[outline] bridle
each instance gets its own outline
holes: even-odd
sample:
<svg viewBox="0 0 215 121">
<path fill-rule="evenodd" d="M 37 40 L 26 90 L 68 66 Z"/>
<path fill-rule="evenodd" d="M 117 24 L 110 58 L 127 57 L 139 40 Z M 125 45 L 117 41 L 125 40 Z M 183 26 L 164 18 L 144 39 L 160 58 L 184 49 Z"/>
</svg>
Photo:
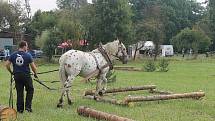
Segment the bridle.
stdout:
<svg viewBox="0 0 215 121">
<path fill-rule="evenodd" d="M 122 57 L 125 57 L 126 55 L 125 51 L 123 50 L 121 46 L 120 47 L 119 45 L 118 50 L 115 55 L 112 56 L 119 58 L 120 58 L 119 53 L 120 52 L 122 52 Z"/>
<path fill-rule="evenodd" d="M 124 49 L 121 44 L 121 42 L 117 45 L 119 45 L 118 48 L 117 52 L 114 54 L 116 55 L 112 54 L 111 55 L 117 58 L 121 61 L 123 62 L 125 57 L 128 55 L 126 54 L 125 50 L 122 49 Z M 122 56 L 119 56 L 120 51 L 122 54 Z"/>
<path fill-rule="evenodd" d="M 101 43 L 100 43 L 98 48 L 99 52 L 100 52 L 107 62 L 110 68 L 111 71 L 113 69 L 113 65 L 109 56 L 110 55 L 115 57 L 121 60 L 121 61 L 125 61 L 123 60 L 126 55 L 127 55 L 123 49 L 124 48 L 120 47 L 122 46 L 121 43 L 122 42 L 118 43 L 118 45 L 121 45 L 117 47 L 119 48 L 118 49 L 116 53 L 114 54 L 108 54 L 104 48 L 103 48 Z M 122 52 L 122 56 L 119 56 L 119 53 Z"/>
</svg>

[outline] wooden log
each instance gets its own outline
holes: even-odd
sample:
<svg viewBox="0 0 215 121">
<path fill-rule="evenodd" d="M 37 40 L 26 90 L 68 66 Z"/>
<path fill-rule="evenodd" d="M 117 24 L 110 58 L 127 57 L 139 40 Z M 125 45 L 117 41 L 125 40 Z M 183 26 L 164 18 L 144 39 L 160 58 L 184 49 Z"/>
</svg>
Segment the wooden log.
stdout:
<svg viewBox="0 0 215 121">
<path fill-rule="evenodd" d="M 144 71 L 140 68 L 130 67 L 125 67 L 121 66 L 123 67 L 114 67 L 115 70 L 119 70 L 130 71 Z"/>
<path fill-rule="evenodd" d="M 80 106 L 79 108 L 78 106 L 77 112 L 78 114 L 83 116 L 88 117 L 95 118 L 99 120 L 115 121 L 134 121 L 134 120 L 123 117 L 118 116 L 113 114 L 111 114 L 104 112 L 89 108 L 84 106 Z"/>
<path fill-rule="evenodd" d="M 97 97 L 95 99 L 95 97 L 91 95 L 87 95 L 82 98 L 94 100 L 98 102 L 102 102 L 107 103 L 118 105 L 122 105 L 123 106 L 128 104 L 125 104 L 121 101 L 114 99 L 107 98 Z"/>
<path fill-rule="evenodd" d="M 135 102 L 145 101 L 149 101 L 164 100 L 176 99 L 185 98 L 191 98 L 198 99 L 206 95 L 205 94 L 204 92 L 192 92 L 190 93 L 176 94 L 162 95 L 146 96 L 131 96 L 127 97 L 124 99 L 124 103 Z"/>
<path fill-rule="evenodd" d="M 115 93 L 120 92 L 133 91 L 144 90 L 155 89 L 156 87 L 156 85 L 145 85 L 143 86 L 134 86 L 122 88 L 118 88 L 108 89 L 103 93 Z M 89 91 L 85 91 L 85 95 L 94 95 L 95 94 L 95 90 L 87 90 Z"/>
<path fill-rule="evenodd" d="M 1 105 L 0 106 L 0 121 L 15 121 L 17 118 L 17 113 L 15 109 Z"/>
<path fill-rule="evenodd" d="M 133 69 L 135 67 L 131 66 L 116 66 L 113 68 L 117 70 L 120 69 Z"/>
<path fill-rule="evenodd" d="M 165 91 L 153 89 L 148 91 L 150 92 L 149 93 L 158 94 L 165 95 L 172 94 L 174 93 L 169 91 Z"/>
</svg>

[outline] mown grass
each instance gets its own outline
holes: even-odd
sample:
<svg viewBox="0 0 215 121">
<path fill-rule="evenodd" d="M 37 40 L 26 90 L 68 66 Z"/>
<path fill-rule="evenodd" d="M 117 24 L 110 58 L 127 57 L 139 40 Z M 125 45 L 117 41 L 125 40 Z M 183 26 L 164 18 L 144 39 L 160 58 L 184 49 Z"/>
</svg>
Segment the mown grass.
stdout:
<svg viewBox="0 0 215 121">
<path fill-rule="evenodd" d="M 66 100 L 63 108 L 61 109 L 55 108 L 60 95 L 60 91 L 50 91 L 40 85 L 36 82 L 34 82 L 35 89 L 35 93 L 33 101 L 33 113 L 24 112 L 24 114 L 18 114 L 18 121 L 94 121 L 94 119 L 79 116 L 76 112 L 77 107 L 82 106 L 88 106 L 95 109 L 130 118 L 139 121 L 214 121 L 215 119 L 215 59 L 201 59 L 195 60 L 171 59 L 168 72 L 134 72 L 116 71 L 117 81 L 113 83 L 108 84 L 109 88 L 119 87 L 134 86 L 153 84 L 157 85 L 157 89 L 166 90 L 179 93 L 203 90 L 207 95 L 201 100 L 186 99 L 178 100 L 159 101 L 135 103 L 134 107 L 126 107 L 103 103 L 98 103 L 92 100 L 82 99 L 82 96 L 85 90 L 91 89 L 95 89 L 95 83 L 92 84 L 80 82 L 80 78 L 77 78 L 74 82 L 71 93 L 74 98 L 74 103 L 72 106 L 68 105 Z M 0 104 L 4 105 L 8 105 L 10 75 L 3 66 L 2 61 L 0 64 Z M 40 80 L 51 81 L 59 80 L 57 71 L 49 74 L 39 75 Z M 124 96 L 131 95 L 151 95 L 143 90 L 142 92 L 122 93 L 110 96 L 122 99 Z M 59 68 L 57 64 L 46 64 L 38 67 L 38 71 L 41 72 Z M 134 62 L 130 62 L 128 65 L 139 67 L 143 66 L 144 61 L 138 61 Z M 55 88 L 60 88 L 60 83 L 46 83 L 46 84 Z M 14 91 L 14 98 L 16 98 L 15 89 Z"/>
</svg>

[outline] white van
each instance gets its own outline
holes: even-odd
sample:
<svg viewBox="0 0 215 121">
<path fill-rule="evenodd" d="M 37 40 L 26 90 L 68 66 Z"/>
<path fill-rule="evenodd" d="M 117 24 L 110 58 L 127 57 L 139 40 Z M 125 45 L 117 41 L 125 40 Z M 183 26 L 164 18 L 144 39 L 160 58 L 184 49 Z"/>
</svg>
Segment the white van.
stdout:
<svg viewBox="0 0 215 121">
<path fill-rule="evenodd" d="M 161 50 L 161 56 L 165 57 L 169 56 L 173 56 L 174 55 L 173 46 L 174 45 L 162 45 L 160 46 Z"/>
</svg>

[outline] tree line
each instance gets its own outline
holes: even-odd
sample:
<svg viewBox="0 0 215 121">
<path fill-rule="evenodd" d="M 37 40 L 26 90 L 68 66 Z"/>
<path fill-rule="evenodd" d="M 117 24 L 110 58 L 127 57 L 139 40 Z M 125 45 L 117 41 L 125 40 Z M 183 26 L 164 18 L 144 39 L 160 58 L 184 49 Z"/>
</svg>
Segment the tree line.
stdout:
<svg viewBox="0 0 215 121">
<path fill-rule="evenodd" d="M 65 40 L 70 40 L 74 43 L 82 39 L 88 40 L 90 49 L 92 49 L 96 43 L 100 42 L 105 43 L 112 41 L 117 38 L 123 41 L 126 45 L 133 44 L 139 41 L 153 41 L 156 49 L 155 53 L 158 53 L 159 44 L 173 44 L 176 51 L 180 52 L 184 49 L 188 49 L 192 48 L 195 53 L 211 51 L 215 51 L 215 1 L 209 0 L 207 6 L 203 7 L 201 3 L 196 2 L 196 0 L 93 0 L 91 4 L 87 3 L 87 0 L 57 0 L 58 9 L 50 11 L 43 12 L 39 10 L 30 18 L 26 18 L 26 14 L 19 2 L 12 4 L 8 4 L 4 2 L 0 1 L 0 30 L 2 31 L 23 32 L 24 34 L 28 34 L 32 36 L 33 48 L 39 47 L 45 51 L 50 59 L 57 45 Z M 74 44 L 74 49 L 79 47 Z"/>
</svg>

